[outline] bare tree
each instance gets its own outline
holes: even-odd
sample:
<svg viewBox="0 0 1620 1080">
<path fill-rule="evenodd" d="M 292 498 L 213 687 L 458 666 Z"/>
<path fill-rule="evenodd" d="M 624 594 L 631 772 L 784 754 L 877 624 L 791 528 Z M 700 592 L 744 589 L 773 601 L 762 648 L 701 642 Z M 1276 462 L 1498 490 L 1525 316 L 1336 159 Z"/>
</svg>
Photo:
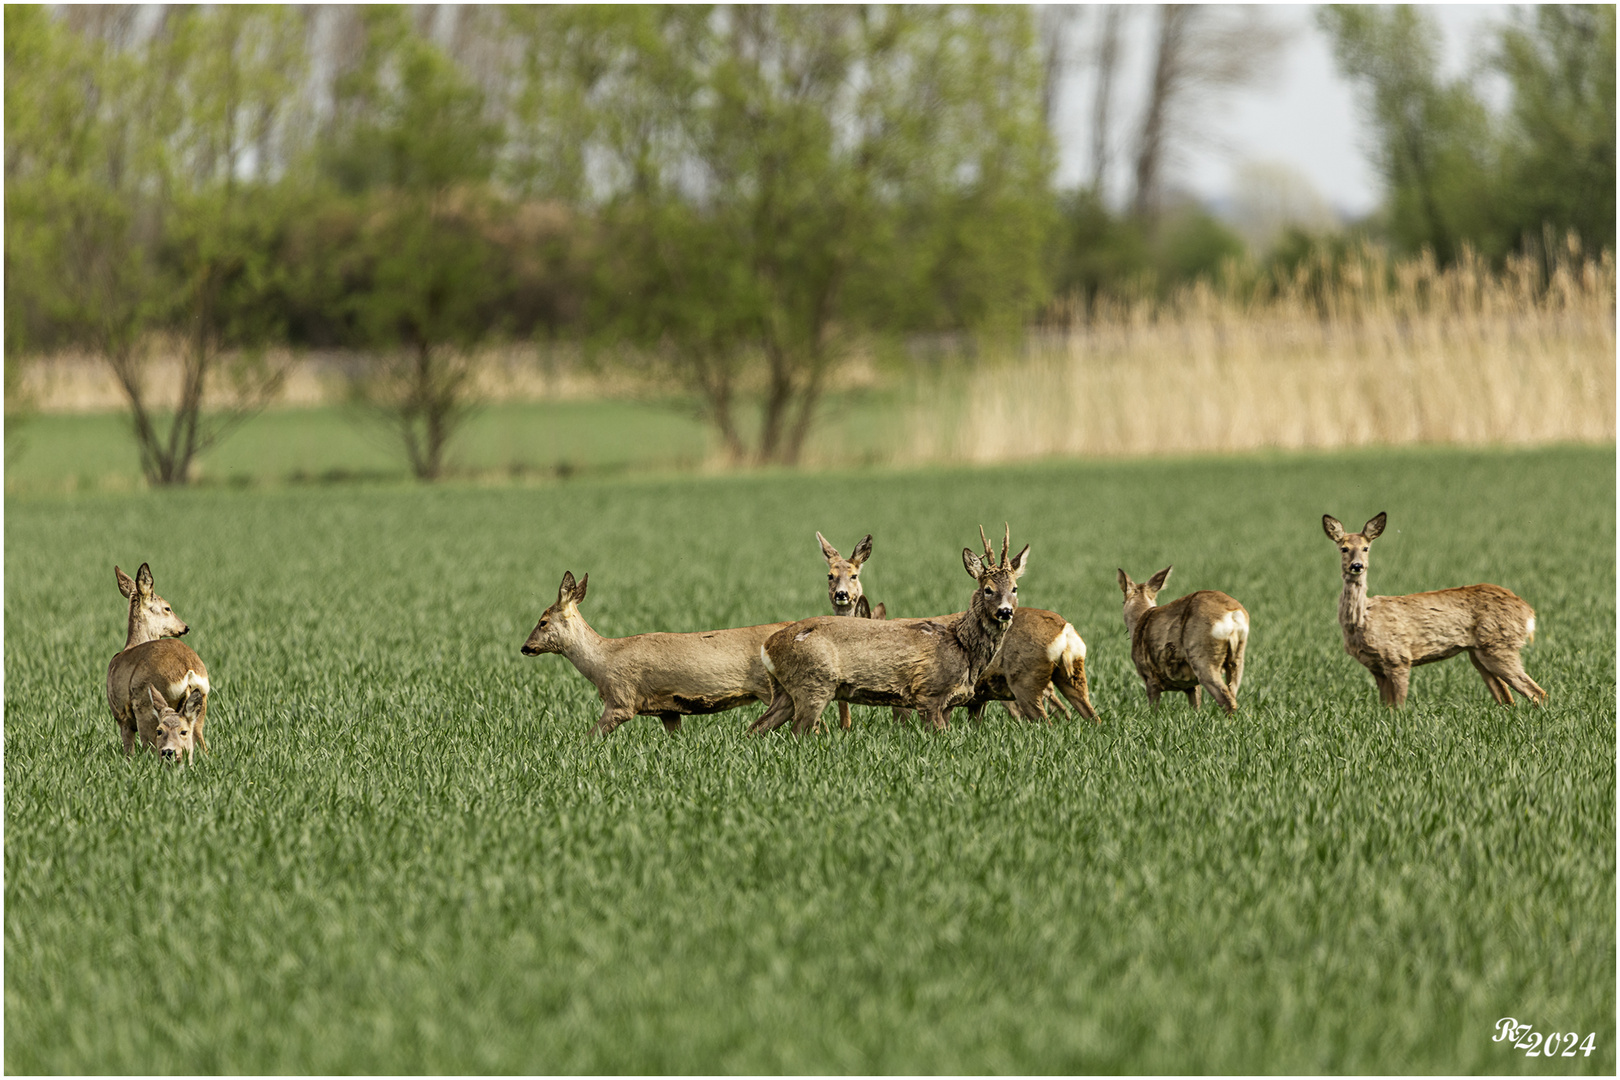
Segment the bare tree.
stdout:
<svg viewBox="0 0 1620 1080">
<path fill-rule="evenodd" d="M 1133 213 L 1151 221 L 1161 207 L 1166 162 L 1175 140 L 1190 137 L 1201 110 L 1207 110 L 1224 92 L 1254 82 L 1265 75 L 1289 32 L 1274 25 L 1262 8 L 1169 4 L 1161 6 L 1147 103 L 1137 143 Z"/>
<path fill-rule="evenodd" d="M 1111 152 L 1110 135 L 1113 85 L 1115 81 L 1119 52 L 1121 18 L 1124 8 L 1120 5 L 1107 5 L 1104 9 L 1098 37 L 1095 62 L 1096 78 L 1093 97 L 1092 136 L 1092 190 L 1100 199 L 1103 194 Z"/>
</svg>

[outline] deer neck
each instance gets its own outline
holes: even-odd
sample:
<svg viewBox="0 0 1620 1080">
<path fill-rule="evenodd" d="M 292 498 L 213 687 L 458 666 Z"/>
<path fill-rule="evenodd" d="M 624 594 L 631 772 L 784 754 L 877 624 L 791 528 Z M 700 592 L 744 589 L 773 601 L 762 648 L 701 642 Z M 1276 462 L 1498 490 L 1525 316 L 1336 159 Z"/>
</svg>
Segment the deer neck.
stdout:
<svg viewBox="0 0 1620 1080">
<path fill-rule="evenodd" d="M 140 608 L 137 603 L 131 603 L 128 620 L 125 650 L 158 639 L 160 635 L 152 630 L 148 621 L 141 617 Z"/>
<path fill-rule="evenodd" d="M 1341 596 L 1339 608 L 1339 621 L 1346 633 L 1363 630 L 1366 626 L 1368 611 L 1368 601 L 1365 572 L 1354 580 L 1346 580 Z"/>
<path fill-rule="evenodd" d="M 574 621 L 577 625 L 570 628 L 569 636 L 562 654 L 592 683 L 601 687 L 608 676 L 612 663 L 612 651 L 609 647 L 609 642 L 591 628 L 583 617 L 576 614 Z"/>
<path fill-rule="evenodd" d="M 976 683 L 980 675 L 994 658 L 1007 631 L 996 619 L 982 615 L 976 602 L 957 623 L 955 634 L 966 655 L 971 683 Z"/>
<path fill-rule="evenodd" d="M 1155 608 L 1155 603 L 1139 600 L 1126 604 L 1123 609 L 1123 616 L 1128 636 L 1133 636 L 1147 613 Z"/>
</svg>

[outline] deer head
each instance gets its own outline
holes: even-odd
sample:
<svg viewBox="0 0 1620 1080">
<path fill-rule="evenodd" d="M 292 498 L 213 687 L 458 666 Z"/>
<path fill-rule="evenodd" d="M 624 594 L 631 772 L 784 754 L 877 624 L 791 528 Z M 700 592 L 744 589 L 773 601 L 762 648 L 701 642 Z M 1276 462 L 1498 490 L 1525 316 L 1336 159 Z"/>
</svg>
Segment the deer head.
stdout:
<svg viewBox="0 0 1620 1080">
<path fill-rule="evenodd" d="M 1118 582 L 1123 594 L 1123 612 L 1127 629 L 1132 630 L 1145 612 L 1156 606 L 1156 598 L 1173 570 L 1173 566 L 1168 566 L 1143 583 L 1135 583 L 1122 568 L 1118 569 Z"/>
<path fill-rule="evenodd" d="M 129 601 L 129 616 L 132 644 L 164 637 L 181 637 L 189 631 L 189 626 L 175 614 L 168 602 L 153 591 L 153 578 L 148 564 L 143 562 L 133 580 L 115 565 L 115 575 L 120 591 Z"/>
<path fill-rule="evenodd" d="M 156 727 L 154 746 L 165 761 L 177 761 L 183 756 L 189 760 L 192 754 L 195 722 L 201 711 L 204 695 L 200 689 L 193 688 L 182 702 L 179 712 L 171 707 L 155 687 L 147 686 L 149 698 L 154 711 Z"/>
<path fill-rule="evenodd" d="M 588 584 L 588 573 L 576 582 L 571 572 L 565 572 L 559 590 L 557 599 L 543 614 L 521 649 L 523 655 L 534 656 L 546 653 L 564 652 L 569 641 L 584 623 L 578 612 L 578 605 L 585 598 Z"/>
<path fill-rule="evenodd" d="M 1323 515 L 1323 527 L 1327 536 L 1339 546 L 1341 553 L 1341 567 L 1344 580 L 1349 584 L 1363 583 L 1369 564 L 1370 543 L 1381 535 L 1385 527 L 1387 516 L 1385 512 L 1381 512 L 1368 521 L 1360 533 L 1346 533 L 1341 523 L 1330 515 Z"/>
<path fill-rule="evenodd" d="M 984 555 L 983 560 L 969 548 L 963 548 L 963 563 L 968 574 L 976 579 L 979 587 L 974 593 L 971 609 L 985 625 L 998 624 L 1003 631 L 1010 623 L 1017 605 L 1017 579 L 1027 570 L 1028 544 L 1009 562 L 1006 555 L 1010 546 L 1010 526 L 1006 527 L 999 566 L 996 562 L 992 546 L 980 526 Z"/>
<path fill-rule="evenodd" d="M 828 566 L 828 589 L 829 599 L 837 614 L 851 614 L 863 591 L 859 578 L 859 572 L 862 565 L 871 554 L 872 538 L 869 534 L 859 541 L 848 559 L 844 559 L 836 548 L 832 547 L 818 531 L 816 537 Z"/>
</svg>

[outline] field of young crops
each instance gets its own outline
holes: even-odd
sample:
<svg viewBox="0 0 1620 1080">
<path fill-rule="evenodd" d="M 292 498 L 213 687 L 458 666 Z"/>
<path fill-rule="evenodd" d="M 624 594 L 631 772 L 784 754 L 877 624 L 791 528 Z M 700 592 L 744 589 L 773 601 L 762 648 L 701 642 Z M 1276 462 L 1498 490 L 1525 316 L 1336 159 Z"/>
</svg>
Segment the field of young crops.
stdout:
<svg viewBox="0 0 1620 1080">
<path fill-rule="evenodd" d="M 11 1072 L 1611 1072 L 1615 1071 L 1615 457 L 1611 448 L 1523 451 L 1397 450 L 1208 460 L 436 487 L 378 484 L 8 497 L 5 509 L 5 1063 Z M 1005 520 L 1032 549 L 1020 601 L 1061 611 L 1085 637 L 1099 725 L 1016 723 L 997 708 L 938 735 L 859 707 L 852 730 L 805 738 L 743 734 L 760 707 L 690 720 L 676 738 L 645 717 L 591 742 L 597 695 L 563 658 L 517 651 L 566 570 L 592 575 L 582 614 L 604 635 L 742 625 L 822 612 L 825 579 L 814 530 L 842 548 L 875 534 L 862 584 L 896 616 L 960 610 L 971 588 L 959 551 Z M 1535 605 L 1539 632 L 1524 665 L 1552 697 L 1546 708 L 1495 706 L 1465 658 L 1415 670 L 1408 708 L 1391 713 L 1340 644 L 1338 554 L 1319 527 L 1324 511 L 1354 528 L 1382 509 L 1390 527 L 1373 548 L 1371 592 L 1396 593 L 1492 580 Z M 126 617 L 111 571 L 146 560 L 212 672 L 208 757 L 181 771 L 122 753 L 102 687 Z M 1178 695 L 1151 713 L 1130 663 L 1114 570 L 1141 578 L 1174 562 L 1165 598 L 1220 588 L 1246 604 L 1253 623 L 1239 713 L 1192 712 Z M 1594 1033 L 1593 1053 L 1546 1060 L 1492 1039 L 1507 1016 L 1545 1032 Z"/>
</svg>

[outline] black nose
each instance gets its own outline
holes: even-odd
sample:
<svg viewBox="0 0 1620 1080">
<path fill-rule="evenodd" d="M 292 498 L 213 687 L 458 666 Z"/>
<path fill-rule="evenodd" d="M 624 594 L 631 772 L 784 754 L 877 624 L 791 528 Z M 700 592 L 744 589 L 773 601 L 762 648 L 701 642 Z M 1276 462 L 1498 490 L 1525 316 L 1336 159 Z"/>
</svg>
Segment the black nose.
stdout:
<svg viewBox="0 0 1620 1080">
<path fill-rule="evenodd" d="M 1356 573 L 1361 573 L 1365 565 L 1359 562 L 1355 562 L 1350 565 L 1351 572 Z"/>
<path fill-rule="evenodd" d="M 997 610 L 996 615 L 999 621 L 1008 621 L 1012 618 L 1014 609 L 1009 606 L 1002 606 Z"/>
<path fill-rule="evenodd" d="M 521 649 L 522 654 L 528 656 L 538 655 L 539 651 L 537 648 L 526 643 Z"/>
<path fill-rule="evenodd" d="M 178 756 L 176 751 L 171 748 L 166 748 L 161 751 L 161 755 L 164 759 L 171 760 L 175 759 Z"/>
<path fill-rule="evenodd" d="M 834 601 L 840 605 L 846 604 L 848 600 L 848 592 L 844 590 L 839 590 L 834 593 Z"/>
<path fill-rule="evenodd" d="M 183 636 L 189 632 L 189 626 L 184 624 L 178 632 L 177 636 Z"/>
</svg>

